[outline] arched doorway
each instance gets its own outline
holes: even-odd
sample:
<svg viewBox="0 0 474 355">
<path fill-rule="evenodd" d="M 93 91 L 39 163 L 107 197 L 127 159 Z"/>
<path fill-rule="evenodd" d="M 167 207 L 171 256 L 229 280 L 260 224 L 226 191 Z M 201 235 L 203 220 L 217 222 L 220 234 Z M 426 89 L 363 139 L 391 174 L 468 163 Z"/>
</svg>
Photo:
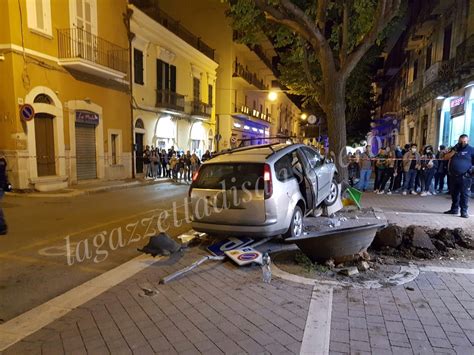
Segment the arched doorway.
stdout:
<svg viewBox="0 0 474 355">
<path fill-rule="evenodd" d="M 205 147 L 206 132 L 201 122 L 195 122 L 192 127 L 190 133 L 190 147 L 191 153 L 195 153 L 199 156 L 200 156 L 204 153 Z"/>
<path fill-rule="evenodd" d="M 143 163 L 144 141 L 144 135 L 145 131 L 144 124 L 143 120 L 140 118 L 138 118 L 135 123 L 135 148 L 136 146 L 135 152 L 136 156 L 135 157 L 135 163 L 136 173 L 140 173 L 139 174 L 143 173 Z"/>
<path fill-rule="evenodd" d="M 176 135 L 176 122 L 169 116 L 162 116 L 158 121 L 155 130 L 156 146 L 160 149 L 168 149 L 175 145 Z"/>
<path fill-rule="evenodd" d="M 56 162 L 55 155 L 54 132 L 54 115 L 47 113 L 40 112 L 35 114 L 34 118 L 35 122 L 35 132 L 36 154 L 37 171 L 38 177 L 48 176 L 52 176 L 56 175 Z M 53 105 L 53 101 L 47 94 L 38 94 L 32 102 L 42 104 Z"/>
</svg>

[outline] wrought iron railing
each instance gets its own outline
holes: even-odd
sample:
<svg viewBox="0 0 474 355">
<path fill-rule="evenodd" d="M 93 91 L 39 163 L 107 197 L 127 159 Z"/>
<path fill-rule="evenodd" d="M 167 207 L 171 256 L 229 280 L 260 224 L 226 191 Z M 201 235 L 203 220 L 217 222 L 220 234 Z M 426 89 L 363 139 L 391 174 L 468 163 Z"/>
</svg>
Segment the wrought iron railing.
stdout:
<svg viewBox="0 0 474 355">
<path fill-rule="evenodd" d="M 211 117 L 212 113 L 212 105 L 198 101 L 192 101 L 191 104 L 191 114 L 194 115 L 202 116 Z"/>
<path fill-rule="evenodd" d="M 234 66 L 234 72 L 233 76 L 236 77 L 240 77 L 242 78 L 250 84 L 255 86 L 256 87 L 261 90 L 268 90 L 268 86 L 265 85 L 263 80 L 258 78 L 256 74 L 251 72 L 245 67 L 237 61 L 235 61 Z"/>
<path fill-rule="evenodd" d="M 184 111 L 185 103 L 185 99 L 184 95 L 179 94 L 175 92 L 168 90 L 157 90 L 157 97 L 156 106 L 161 108 L 165 108 L 172 109 L 178 111 Z"/>
<path fill-rule="evenodd" d="M 238 111 L 252 117 L 268 122 L 272 121 L 271 115 L 263 112 L 259 112 L 258 110 L 249 108 L 249 107 L 245 105 L 241 105 L 237 110 L 236 106 L 235 109 L 236 113 Z"/>
<path fill-rule="evenodd" d="M 166 28 L 171 32 L 172 32 L 189 44 L 204 54 L 211 59 L 214 60 L 214 54 L 215 50 L 202 41 L 201 38 L 194 35 L 177 21 L 156 6 L 146 7 L 140 6 L 140 2 L 138 1 L 131 0 L 131 3 L 135 4 L 149 16 Z"/>
<path fill-rule="evenodd" d="M 474 66 L 474 34 L 469 36 L 466 40 L 459 45 L 456 50 L 456 69 L 473 68 Z"/>
<path fill-rule="evenodd" d="M 123 73 L 128 73 L 128 50 L 80 28 L 69 28 L 65 29 L 58 29 L 58 55 L 59 59 L 73 59 L 80 58 L 99 65 L 104 66 Z"/>
</svg>

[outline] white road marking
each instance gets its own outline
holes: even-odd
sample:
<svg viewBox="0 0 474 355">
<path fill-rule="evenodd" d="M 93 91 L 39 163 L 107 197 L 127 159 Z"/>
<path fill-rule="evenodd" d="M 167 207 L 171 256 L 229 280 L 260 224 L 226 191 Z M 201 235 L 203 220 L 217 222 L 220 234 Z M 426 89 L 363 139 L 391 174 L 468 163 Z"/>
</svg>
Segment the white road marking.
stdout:
<svg viewBox="0 0 474 355">
<path fill-rule="evenodd" d="M 468 274 L 474 274 L 474 269 L 468 268 L 462 268 L 448 267 L 428 266 L 420 266 L 419 269 L 420 271 L 429 272 L 451 273 Z"/>
<path fill-rule="evenodd" d="M 330 353 L 329 352 L 332 305 L 333 291 L 332 287 L 314 286 L 313 290 L 304 332 L 300 353 L 306 355 L 310 354 L 321 355 Z"/>
<path fill-rule="evenodd" d="M 98 296 L 112 287 L 122 282 L 148 267 L 158 260 L 159 258 L 154 259 L 150 256 L 141 255 L 101 275 L 78 286 L 51 300 L 24 313 L 9 321 L 0 325 L 0 352 L 13 345 L 24 338 L 63 316 L 75 308 Z"/>
</svg>

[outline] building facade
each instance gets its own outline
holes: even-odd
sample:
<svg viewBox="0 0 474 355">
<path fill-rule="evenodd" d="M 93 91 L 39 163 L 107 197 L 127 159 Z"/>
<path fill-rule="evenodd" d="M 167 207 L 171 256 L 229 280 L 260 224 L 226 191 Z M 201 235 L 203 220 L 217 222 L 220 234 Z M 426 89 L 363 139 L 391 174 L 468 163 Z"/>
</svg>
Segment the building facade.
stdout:
<svg viewBox="0 0 474 355">
<path fill-rule="evenodd" d="M 399 142 L 403 144 L 412 142 L 422 146 L 429 144 L 436 146 L 442 145 L 453 146 L 461 134 L 474 135 L 474 0 L 447 0 L 442 1 L 418 2 L 419 12 L 415 19 L 407 28 L 403 37 L 403 62 L 384 89 L 381 114 L 395 111 L 401 121 Z"/>
<path fill-rule="evenodd" d="M 7 0 L 0 3 L 0 89 L 2 93 L 0 101 L 0 154 L 4 154 L 8 161 L 10 178 L 15 188 L 48 191 L 63 188 L 82 181 L 100 179 L 119 179 L 131 176 L 131 107 L 129 101 L 128 71 L 129 71 L 127 30 L 122 18 L 127 8 L 127 0 Z"/>
<path fill-rule="evenodd" d="M 147 145 L 167 150 L 173 147 L 178 151 L 191 151 L 200 156 L 206 151 L 215 149 L 215 106 L 216 70 L 218 65 L 213 59 L 214 51 L 203 42 L 197 45 L 197 38 L 165 13 L 156 8 L 149 9 L 145 12 L 130 4 L 131 18 L 133 73 L 133 84 L 132 97 L 134 121 L 135 167 L 137 173 L 143 173 L 142 160 L 143 148 Z M 183 36 L 189 41 L 184 41 Z"/>
<path fill-rule="evenodd" d="M 210 46 L 215 49 L 215 60 L 219 65 L 217 69 L 216 92 L 216 141 L 215 150 L 222 150 L 237 146 L 244 140 L 244 144 L 257 144 L 265 142 L 266 137 L 278 135 L 287 136 L 299 136 L 299 124 L 301 112 L 298 108 L 279 87 L 275 86 L 276 77 L 272 63 L 272 58 L 276 55 L 269 43 L 264 43 L 251 49 L 244 45 L 238 43 L 238 34 L 234 33 L 231 24 L 231 19 L 225 15 L 228 8 L 228 3 L 209 0 L 191 2 L 182 0 L 176 1 L 159 1 L 160 8 L 167 12 Z M 268 96 L 274 90 L 277 94 L 273 101 Z"/>
</svg>

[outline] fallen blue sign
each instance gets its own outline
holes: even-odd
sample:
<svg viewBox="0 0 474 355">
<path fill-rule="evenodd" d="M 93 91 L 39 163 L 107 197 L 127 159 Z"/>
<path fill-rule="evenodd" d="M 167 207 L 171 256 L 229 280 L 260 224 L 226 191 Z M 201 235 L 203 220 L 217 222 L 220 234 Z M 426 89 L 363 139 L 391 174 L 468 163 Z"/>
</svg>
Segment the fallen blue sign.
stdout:
<svg viewBox="0 0 474 355">
<path fill-rule="evenodd" d="M 254 240 L 250 238 L 244 237 L 231 237 L 219 241 L 211 245 L 207 248 L 210 253 L 217 256 L 223 256 L 226 250 L 227 251 L 242 248 L 254 242 Z"/>
</svg>

